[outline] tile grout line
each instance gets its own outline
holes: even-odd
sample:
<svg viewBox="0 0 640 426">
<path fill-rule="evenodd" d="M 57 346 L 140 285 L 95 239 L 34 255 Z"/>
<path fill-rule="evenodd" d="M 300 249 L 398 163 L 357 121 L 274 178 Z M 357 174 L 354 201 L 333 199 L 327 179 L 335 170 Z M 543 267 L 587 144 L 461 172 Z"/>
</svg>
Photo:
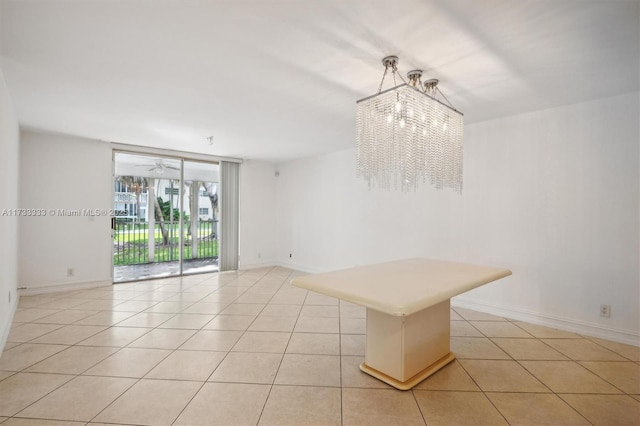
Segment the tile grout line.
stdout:
<svg viewBox="0 0 640 426">
<path fill-rule="evenodd" d="M 129 390 L 142 381 L 145 377 L 147 375 L 161 363 L 174 353 L 192 337 L 192 336 L 160 360 L 152 367 L 141 377 L 134 383 L 119 395 L 109 404 L 100 411 L 97 415 L 93 417 L 90 421 L 91 422 L 99 416 L 103 412 L 111 406 L 121 397 Z M 175 423 L 182 413 L 208 381 L 213 372 L 212 372 L 205 381 L 203 381 L 201 385 L 172 421 L 171 424 Z M 161 325 L 165 323 L 163 322 L 154 328 L 153 330 L 157 329 Z M 167 321 L 174 317 L 179 314 L 175 314 L 175 315 L 168 319 Z M 215 371 L 220 364 L 213 370 Z M 156 380 L 154 379 L 145 379 L 148 380 Z M 208 296 L 204 296 L 201 300 Z M 231 352 L 227 351 L 227 355 Z M 183 380 L 175 380 L 178 381 L 185 381 Z M 223 358 L 220 363 L 225 359 Z M 159 380 L 165 380 L 163 379 L 156 379 Z M 213 294 L 213 292 L 209 294 Z"/>
<path fill-rule="evenodd" d="M 258 425 L 261 420 L 268 401 L 274 386 L 284 358 L 287 349 L 296 326 L 299 319 L 305 302 L 309 292 L 307 291 L 303 300 L 300 311 L 299 311 L 293 326 L 290 336 L 279 363 L 275 373 L 274 378 L 271 384 L 263 405 L 260 412 L 256 425 Z M 289 273 L 283 282 L 278 291 L 285 285 L 293 273 Z M 270 300 L 274 298 L 272 297 Z"/>
<path fill-rule="evenodd" d="M 590 421 L 579 412 L 575 408 L 569 404 L 554 391 L 545 383 L 534 374 L 521 363 L 522 360 L 517 359 L 507 353 L 511 358 L 514 361 L 529 374 L 534 378 L 541 384 L 549 390 L 549 393 L 541 393 L 544 394 L 550 394 L 554 396 L 560 400 L 574 412 L 578 414 L 582 418 L 589 423 L 593 425 Z M 532 338 L 542 343 L 566 357 L 568 358 L 568 361 L 573 361 L 571 358 L 547 344 L 541 339 L 537 337 L 532 335 Z M 502 412 L 495 405 L 491 399 L 487 397 L 497 410 L 502 414 Z M 500 347 L 493 340 L 493 338 L 489 337 L 487 338 L 498 347 Z M 508 392 L 511 393 L 521 393 L 525 394 L 529 392 Z M 539 361 L 545 362 L 548 360 L 540 360 Z M 529 361 L 537 361 L 535 360 L 526 360 Z M 518 326 L 517 324 L 514 325 Z"/>
<path fill-rule="evenodd" d="M 493 344 L 505 353 L 511 359 L 503 361 L 514 361 L 537 381 L 550 391 L 550 393 L 554 395 L 559 398 L 550 388 L 528 370 L 516 359 L 504 350 L 498 345 L 494 342 L 492 337 L 489 336 L 485 333 L 478 329 L 479 332 Z M 465 367 L 460 362 L 459 364 L 465 372 L 473 381 L 475 385 L 479 388 L 483 395 L 489 402 L 499 414 L 500 414 L 507 424 L 511 424 L 508 420 L 505 415 L 495 404 L 491 398 L 487 394 L 488 391 L 485 391 L 477 382 Z M 507 393 L 527 393 L 525 392 L 504 392 Z M 534 337 L 536 336 L 530 336 L 537 340 L 540 340 Z M 477 328 L 470 324 L 472 327 Z M 517 324 L 513 324 L 517 326 Z M 574 411 L 573 407 L 571 407 Z"/>
<path fill-rule="evenodd" d="M 88 377 L 107 377 L 111 378 L 117 376 L 88 376 L 83 374 L 85 373 L 96 365 L 100 363 L 111 356 L 119 352 L 124 348 L 128 347 L 128 343 L 127 345 L 119 347 L 118 350 L 109 355 L 78 374 L 68 374 L 75 376 L 71 379 L 63 383 L 59 386 L 52 390 L 50 392 L 23 408 L 18 412 L 14 414 L 14 416 L 18 414 L 44 398 L 77 378 L 81 376 Z M 72 345 L 70 345 L 65 349 L 26 367 L 19 371 L 18 373 L 22 372 L 26 369 L 31 367 L 52 357 L 59 354 L 64 352 L 75 346 L 82 346 L 78 344 L 94 336 L 115 326 L 115 325 L 107 326 L 105 329 L 98 332 Z M 133 378 L 137 379 L 132 385 L 128 387 L 109 404 L 95 416 L 88 422 L 90 422 L 98 416 L 101 412 L 105 410 L 110 406 L 127 391 L 136 384 L 142 380 L 145 377 L 143 376 L 139 378 Z M 173 351 L 168 354 L 156 364 L 156 366 L 169 356 Z M 146 335 L 151 331 L 157 328 L 157 326 L 153 328 L 150 328 L 148 332 L 143 335 Z M 48 333 L 45 333 L 45 335 L 51 333 L 60 329 L 64 327 L 64 326 L 52 331 Z M 134 314 L 136 315 L 145 311 L 141 311 Z M 35 374 L 49 374 L 47 373 L 32 373 Z M 42 336 L 31 339 L 34 340 Z M 62 375 L 68 375 L 64 374 L 60 373 Z M 86 347 L 91 347 L 90 345 Z M 152 367 L 151 369 L 156 368 Z M 121 303 L 125 303 L 125 301 Z"/>
<path fill-rule="evenodd" d="M 538 341 L 557 352 L 566 357 L 566 360 L 549 360 L 539 359 L 541 360 L 533 359 L 517 359 L 512 357 L 518 364 L 542 383 L 542 381 L 524 366 L 520 361 L 549 362 L 571 362 L 582 367 L 616 389 L 620 391 L 622 394 L 629 395 L 628 393 L 594 371 L 593 371 L 581 364 L 581 362 L 617 362 L 624 363 L 633 361 L 618 361 L 596 360 L 580 360 L 573 358 L 567 354 L 553 347 L 542 339 L 534 336 L 534 339 Z M 572 340 L 589 340 L 581 336 L 581 338 Z M 552 393 L 557 394 L 545 384 L 543 383 Z M 498 346 L 491 338 L 489 338 L 492 342 Z"/>
<path fill-rule="evenodd" d="M 480 391 L 483 395 L 485 399 L 489 401 L 489 402 L 505 421 L 509 426 L 511 424 L 503 413 L 498 408 L 493 402 L 487 395 L 487 393 L 480 385 L 464 366 L 463 364 L 459 362 L 460 367 L 461 367 L 470 378 Z"/>
<path fill-rule="evenodd" d="M 140 377 L 130 378 L 135 380 L 131 385 L 127 387 L 108 404 L 89 420 L 88 424 L 94 421 L 97 417 L 110 407 L 127 392 L 143 380 L 145 376 L 167 358 L 176 350 L 172 350 L 161 359 L 144 374 Z M 147 335 L 154 330 L 160 325 L 178 315 L 174 313 L 171 317 L 156 326 L 151 328 L 145 333 L 132 341 L 121 347 L 115 352 L 108 357 L 96 364 L 96 365 L 126 348 L 131 349 L 142 349 L 140 348 L 129 348 L 130 344 Z M 107 330 L 114 327 L 130 318 L 141 313 L 147 313 L 143 310 L 125 319 L 114 324 L 103 331 Z M 116 376 L 91 376 L 94 377 L 118 377 Z M 85 373 L 95 366 L 95 365 L 85 371 Z M 151 306 L 156 306 L 159 302 Z M 146 327 L 138 327 L 141 328 L 148 328 Z"/>
</svg>

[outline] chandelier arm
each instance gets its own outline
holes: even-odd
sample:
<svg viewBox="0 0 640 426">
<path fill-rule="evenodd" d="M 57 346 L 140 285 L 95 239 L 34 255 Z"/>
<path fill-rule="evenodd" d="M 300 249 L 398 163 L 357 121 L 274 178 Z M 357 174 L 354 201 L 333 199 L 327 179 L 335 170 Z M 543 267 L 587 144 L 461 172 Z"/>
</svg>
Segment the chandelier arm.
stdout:
<svg viewBox="0 0 640 426">
<path fill-rule="evenodd" d="M 407 82 L 402 76 L 399 72 L 397 72 L 397 68 L 394 68 L 394 69 L 396 72 L 396 73 L 403 83 L 407 85 L 408 86 L 410 85 Z M 394 78 L 394 82 L 395 84 L 395 80 Z"/>
<path fill-rule="evenodd" d="M 435 89 L 443 98 L 447 103 L 453 110 L 457 111 L 457 110 L 448 99 L 440 89 L 436 86 Z"/>
<path fill-rule="evenodd" d="M 378 91 L 377 93 L 379 94 L 381 92 L 385 77 L 388 71 L 388 66 L 385 66 L 385 69 L 379 86 Z"/>
<path fill-rule="evenodd" d="M 409 82 L 408 84 L 407 82 L 404 78 L 403 76 L 402 78 L 402 74 L 398 73 L 398 77 L 400 77 L 400 81 L 401 81 L 408 86 L 409 86 Z"/>
</svg>

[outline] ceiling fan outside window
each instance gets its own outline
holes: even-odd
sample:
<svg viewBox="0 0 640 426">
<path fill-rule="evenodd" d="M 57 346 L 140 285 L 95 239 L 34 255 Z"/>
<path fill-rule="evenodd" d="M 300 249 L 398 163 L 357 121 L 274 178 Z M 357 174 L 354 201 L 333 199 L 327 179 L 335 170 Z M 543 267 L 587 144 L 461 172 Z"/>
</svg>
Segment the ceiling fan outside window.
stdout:
<svg viewBox="0 0 640 426">
<path fill-rule="evenodd" d="M 135 166 L 138 167 L 151 167 L 146 170 L 158 175 L 162 175 L 167 169 L 171 170 L 175 170 L 179 171 L 180 169 L 179 167 L 175 167 L 167 164 L 162 160 L 155 160 L 153 164 L 146 164 Z"/>
</svg>

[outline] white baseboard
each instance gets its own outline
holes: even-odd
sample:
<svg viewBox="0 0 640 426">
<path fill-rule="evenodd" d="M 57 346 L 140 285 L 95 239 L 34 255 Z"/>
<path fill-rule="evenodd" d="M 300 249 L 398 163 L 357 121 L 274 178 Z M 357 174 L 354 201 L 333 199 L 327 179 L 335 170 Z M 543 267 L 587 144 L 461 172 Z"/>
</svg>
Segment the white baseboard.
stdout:
<svg viewBox="0 0 640 426">
<path fill-rule="evenodd" d="M 102 280 L 83 282 L 66 283 L 38 285 L 36 286 L 23 286 L 18 289 L 19 295 L 26 296 L 49 293 L 53 293 L 67 291 L 80 290 L 113 285 L 110 279 L 108 280 Z"/>
<path fill-rule="evenodd" d="M 276 265 L 276 262 L 272 261 L 265 261 L 261 262 L 248 264 L 239 263 L 239 270 L 246 270 L 255 269 L 274 266 Z"/>
<path fill-rule="evenodd" d="M 278 266 L 290 269 L 311 274 L 329 272 L 323 269 L 310 267 L 303 265 L 296 264 L 292 262 L 275 262 L 272 264 Z"/>
<path fill-rule="evenodd" d="M 10 306 L 10 310 L 6 324 L 6 327 L 0 331 L 0 356 L 1 356 L 7 341 L 18 304 L 20 295 L 17 295 L 12 302 L 12 305 Z"/>
<path fill-rule="evenodd" d="M 482 302 L 458 296 L 451 300 L 451 306 L 469 309 L 494 315 L 558 329 L 572 332 L 588 336 L 601 338 L 635 346 L 640 346 L 640 333 L 634 331 L 607 327 L 597 324 L 550 315 Z"/>
</svg>

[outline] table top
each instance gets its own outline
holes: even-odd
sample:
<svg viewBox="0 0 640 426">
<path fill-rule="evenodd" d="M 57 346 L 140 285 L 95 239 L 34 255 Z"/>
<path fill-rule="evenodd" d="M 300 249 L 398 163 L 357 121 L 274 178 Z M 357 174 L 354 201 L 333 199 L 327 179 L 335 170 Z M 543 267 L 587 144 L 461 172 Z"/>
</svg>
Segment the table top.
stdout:
<svg viewBox="0 0 640 426">
<path fill-rule="evenodd" d="M 508 269 L 426 259 L 406 259 L 340 270 L 324 273 L 297 277 L 292 280 L 293 285 L 367 307 L 390 315 L 399 316 L 410 315 L 472 289 L 504 277 L 509 276 L 512 272 Z"/>
</svg>

